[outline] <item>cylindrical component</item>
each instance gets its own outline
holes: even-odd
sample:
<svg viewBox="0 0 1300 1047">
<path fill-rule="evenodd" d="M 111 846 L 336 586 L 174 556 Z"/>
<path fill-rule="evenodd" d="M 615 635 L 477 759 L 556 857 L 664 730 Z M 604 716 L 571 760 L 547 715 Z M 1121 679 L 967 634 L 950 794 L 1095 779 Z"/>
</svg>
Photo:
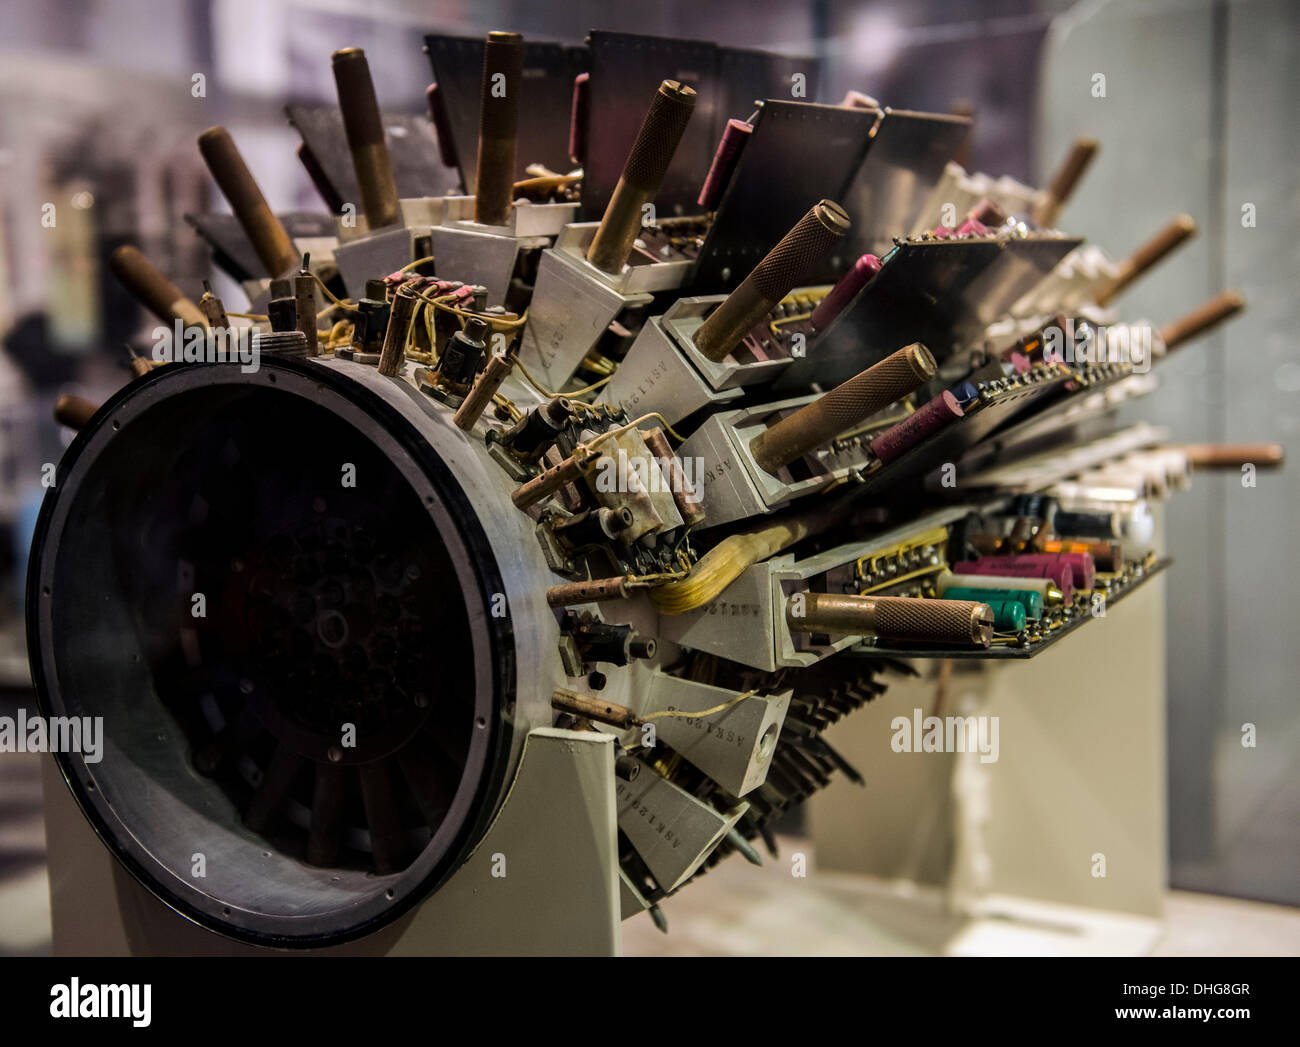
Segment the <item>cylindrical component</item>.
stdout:
<svg viewBox="0 0 1300 1047">
<path fill-rule="evenodd" d="M 386 144 L 382 120 L 365 54 L 361 48 L 346 48 L 332 53 L 332 67 L 347 139 L 362 199 L 362 205 L 370 230 L 397 224 L 400 219 L 399 199 Z"/>
<path fill-rule="evenodd" d="M 991 557 L 978 560 L 955 563 L 950 566 L 954 575 L 986 575 L 1006 579 L 1012 578 L 1023 579 L 1036 578 L 1048 580 L 1059 589 L 1066 603 L 1072 601 L 1074 588 L 1073 582 L 1074 572 L 1068 563 L 1012 563 L 1012 557 Z"/>
<path fill-rule="evenodd" d="M 556 538 L 569 548 L 576 551 L 606 544 L 614 540 L 635 522 L 631 509 L 625 506 L 614 508 L 603 506 L 593 510 L 588 510 L 556 523 L 553 530 Z"/>
<path fill-rule="evenodd" d="M 74 430 L 79 430 L 86 425 L 98 409 L 98 405 L 83 397 L 70 394 L 63 394 L 58 397 L 54 407 L 54 418 L 56 422 Z"/>
<path fill-rule="evenodd" d="M 426 90 L 426 101 L 429 117 L 434 129 L 441 162 L 445 167 L 454 168 L 458 167 L 458 157 L 453 134 L 443 95 L 437 84 L 433 82 Z"/>
<path fill-rule="evenodd" d="M 280 277 L 292 269 L 299 256 L 284 226 L 272 211 L 226 128 L 215 125 L 198 136 L 198 145 L 206 165 L 254 248 L 268 275 L 273 278 Z"/>
<path fill-rule="evenodd" d="M 1016 600 L 995 598 L 987 593 L 982 594 L 977 590 L 966 590 L 974 595 L 968 596 L 957 596 L 950 590 L 945 598 L 950 600 L 981 601 L 988 605 L 993 614 L 993 627 L 996 632 L 1019 632 L 1025 628 L 1027 613 L 1024 605 Z"/>
<path fill-rule="evenodd" d="M 486 353 L 486 339 L 489 329 L 487 322 L 478 317 L 471 317 L 466 322 L 464 329 L 455 331 L 444 343 L 438 365 L 438 382 L 457 393 L 466 392 L 473 381 Z"/>
<path fill-rule="evenodd" d="M 572 98 L 568 156 L 572 162 L 579 165 L 583 164 L 586 150 L 586 137 L 590 108 L 590 74 L 586 71 L 575 76 Z"/>
<path fill-rule="evenodd" d="M 1096 303 L 1104 307 L 1117 295 L 1177 247 L 1195 234 L 1196 226 L 1194 219 L 1186 214 L 1180 214 L 1159 232 L 1118 264 L 1115 276 L 1095 296 Z"/>
<path fill-rule="evenodd" d="M 1074 511 L 1059 509 L 1051 516 L 1051 523 L 1054 531 L 1058 534 L 1090 538 L 1111 539 L 1119 537 L 1119 526 L 1117 513 L 1087 510 Z"/>
<path fill-rule="evenodd" d="M 297 330 L 298 314 L 298 306 L 295 296 L 292 282 L 287 279 L 274 279 L 270 285 L 270 299 L 267 306 L 268 319 L 274 332 L 281 333 Z"/>
<path fill-rule="evenodd" d="M 1200 470 L 1222 468 L 1238 470 L 1244 465 L 1251 464 L 1259 468 L 1277 468 L 1283 464 L 1285 456 L 1282 444 L 1193 444 L 1184 446 L 1182 450 L 1190 466 Z"/>
<path fill-rule="evenodd" d="M 221 299 L 212 293 L 206 280 L 205 283 L 205 291 L 199 301 L 198 306 L 207 321 L 210 328 L 216 330 L 228 329 L 230 325 L 228 317 Z"/>
<path fill-rule="evenodd" d="M 512 503 L 519 509 L 525 509 L 547 497 L 565 485 L 575 481 L 585 475 L 598 454 L 588 451 L 582 454 L 578 452 L 520 486 L 511 495 Z"/>
<path fill-rule="evenodd" d="M 845 235 L 851 224 L 847 213 L 835 202 L 823 199 L 811 208 L 749 274 L 745 279 L 708 317 L 694 335 L 694 344 L 701 354 L 716 363 L 725 359 L 750 332 L 821 258 Z"/>
<path fill-rule="evenodd" d="M 972 589 L 998 591 L 1032 592 L 1042 599 L 1043 606 L 1055 606 L 1064 602 L 1064 594 L 1051 580 L 1026 577 L 987 575 L 959 575 L 944 571 L 935 580 L 936 591 L 942 596 L 953 590 Z"/>
<path fill-rule="evenodd" d="M 573 409 L 568 398 L 559 396 L 525 413 L 502 437 L 502 441 L 519 460 L 530 463 L 538 461 L 555 440 L 572 416 Z"/>
<path fill-rule="evenodd" d="M 753 131 L 753 126 L 745 121 L 729 119 L 721 138 L 696 203 L 707 212 L 715 209 L 734 171 L 741 152 Z"/>
<path fill-rule="evenodd" d="M 379 373 L 389 377 L 396 377 L 404 363 L 406 341 L 419 301 L 414 295 L 403 293 L 399 290 L 394 293 L 391 301 L 389 317 L 378 367 Z"/>
<path fill-rule="evenodd" d="M 1052 226 L 1060 209 L 1073 193 L 1087 168 L 1097 153 L 1099 145 L 1096 139 L 1089 137 L 1079 137 L 1073 144 L 1070 152 L 1045 191 L 1035 211 L 1034 217 L 1036 224 L 1041 227 Z"/>
<path fill-rule="evenodd" d="M 883 463 L 889 463 L 944 427 L 963 416 L 963 409 L 952 392 L 945 390 L 908 416 L 873 439 L 870 444 L 871 451 Z"/>
<path fill-rule="evenodd" d="M 453 421 L 456 426 L 465 431 L 471 430 L 502 384 L 512 371 L 515 357 L 507 353 L 490 357 L 484 371 L 479 376 L 472 389 L 455 413 Z"/>
<path fill-rule="evenodd" d="M 818 332 L 826 330 L 844 309 L 881 269 L 880 258 L 867 252 L 858 258 L 851 269 L 839 280 L 813 311 L 810 319 L 813 327 Z"/>
<path fill-rule="evenodd" d="M 294 293 L 296 309 L 296 328 L 303 333 L 307 341 L 308 355 L 314 357 L 320 355 L 316 316 L 315 278 L 306 268 L 307 260 L 304 256 L 302 270 L 294 279 Z"/>
<path fill-rule="evenodd" d="M 621 705 L 588 696 L 563 688 L 556 688 L 552 695 L 552 707 L 557 710 L 598 722 L 625 729 L 637 726 L 641 722 L 631 709 Z"/>
<path fill-rule="evenodd" d="M 793 595 L 787 603 L 786 620 L 791 629 L 804 632 L 870 636 L 889 641 L 947 643 L 988 647 L 992 639 L 993 611 L 983 602 L 800 592 Z"/>
<path fill-rule="evenodd" d="M 1243 309 L 1246 303 L 1243 295 L 1236 291 L 1223 291 L 1191 312 L 1159 328 L 1158 336 L 1167 352 L 1207 331 Z"/>
<path fill-rule="evenodd" d="M 963 587 L 949 586 L 943 592 L 943 598 L 954 600 L 987 602 L 997 612 L 997 604 L 1001 602 L 1013 602 L 1020 605 L 1026 618 L 1035 620 L 1042 617 L 1044 601 L 1041 593 L 1028 589 L 1008 589 L 1004 590 L 984 588 L 972 586 Z"/>
<path fill-rule="evenodd" d="M 109 266 L 115 277 L 142 304 L 161 320 L 170 323 L 179 318 L 185 325 L 206 326 L 206 319 L 199 307 L 159 270 L 133 245 L 122 245 L 110 255 Z"/>
<path fill-rule="evenodd" d="M 672 450 L 662 429 L 656 428 L 649 430 L 642 430 L 641 434 L 650 452 L 657 460 L 671 491 L 676 506 L 685 523 L 689 526 L 701 522 L 706 515 L 699 495 L 685 473 L 680 460 Z"/>
<path fill-rule="evenodd" d="M 696 93 L 693 88 L 672 80 L 664 80 L 657 91 L 626 161 L 624 168 L 587 253 L 587 260 L 598 269 L 613 274 L 620 273 L 642 225 L 642 210 L 645 204 L 653 202 L 694 108 Z"/>
<path fill-rule="evenodd" d="M 643 764 L 633 756 L 624 754 L 615 759 L 615 774 L 621 780 L 628 782 L 634 782 L 639 775 Z"/>
<path fill-rule="evenodd" d="M 485 45 L 480 108 L 480 122 L 476 172 L 475 220 L 481 224 L 499 226 L 509 223 L 512 204 L 516 162 L 518 115 L 524 55 L 524 41 L 519 33 L 493 31 L 488 34 Z"/>
<path fill-rule="evenodd" d="M 134 350 L 130 350 L 129 365 L 131 371 L 134 377 L 142 377 L 150 373 L 153 367 L 151 361 L 135 353 Z"/>
<path fill-rule="evenodd" d="M 1063 566 L 1069 570 L 1071 581 L 1076 589 L 1092 589 L 1095 581 L 1095 562 L 1088 552 L 1072 553 L 1035 553 L 1015 554 L 999 558 L 996 562 L 1004 562 L 1010 565 L 1047 566 Z"/>
<path fill-rule="evenodd" d="M 1115 572 L 1124 568 L 1121 547 L 1118 542 L 1104 541 L 1078 541 L 1067 538 L 1045 540 L 1042 544 L 1042 552 L 1047 553 L 1087 554 L 1091 556 L 1098 571 Z"/>
<path fill-rule="evenodd" d="M 604 662 L 620 666 L 628 665 L 632 660 L 652 658 L 656 652 L 656 642 L 653 638 L 640 636 L 631 626 L 623 624 L 611 624 L 599 621 L 587 621 L 573 628 L 572 635 L 585 662 L 590 663 Z"/>
<path fill-rule="evenodd" d="M 608 578 L 558 585 L 547 589 L 547 604 L 554 608 L 594 602 L 609 601 L 628 598 L 629 594 L 626 575 Z"/>
<path fill-rule="evenodd" d="M 750 442 L 750 449 L 757 464 L 771 474 L 878 411 L 900 399 L 934 377 L 936 370 L 935 361 L 925 346 L 915 343 L 899 350 L 768 428 Z"/>
</svg>

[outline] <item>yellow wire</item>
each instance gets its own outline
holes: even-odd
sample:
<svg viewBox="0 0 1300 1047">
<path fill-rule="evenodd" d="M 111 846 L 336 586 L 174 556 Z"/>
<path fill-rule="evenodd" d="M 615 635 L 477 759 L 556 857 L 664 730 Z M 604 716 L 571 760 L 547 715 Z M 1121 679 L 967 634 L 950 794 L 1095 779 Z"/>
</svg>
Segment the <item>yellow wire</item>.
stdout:
<svg viewBox="0 0 1300 1047">
<path fill-rule="evenodd" d="M 712 708 L 696 712 L 689 712 L 678 710 L 666 710 L 637 717 L 642 722 L 646 722 L 660 718 L 701 718 L 721 712 L 747 698 L 759 693 L 757 688 L 740 694 Z"/>
</svg>

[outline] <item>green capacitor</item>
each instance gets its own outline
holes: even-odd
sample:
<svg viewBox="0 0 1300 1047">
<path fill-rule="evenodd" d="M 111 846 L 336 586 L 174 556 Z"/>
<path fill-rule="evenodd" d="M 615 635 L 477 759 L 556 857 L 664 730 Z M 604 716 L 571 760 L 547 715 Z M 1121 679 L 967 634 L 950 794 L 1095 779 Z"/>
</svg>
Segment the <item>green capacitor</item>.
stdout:
<svg viewBox="0 0 1300 1047">
<path fill-rule="evenodd" d="M 1041 593 L 1031 590 L 989 589 L 962 587 L 956 587 L 945 590 L 943 599 L 986 602 L 991 603 L 995 601 L 1013 601 L 1022 605 L 1027 618 L 1035 620 L 1042 618 L 1043 608 L 1043 601 Z"/>
</svg>

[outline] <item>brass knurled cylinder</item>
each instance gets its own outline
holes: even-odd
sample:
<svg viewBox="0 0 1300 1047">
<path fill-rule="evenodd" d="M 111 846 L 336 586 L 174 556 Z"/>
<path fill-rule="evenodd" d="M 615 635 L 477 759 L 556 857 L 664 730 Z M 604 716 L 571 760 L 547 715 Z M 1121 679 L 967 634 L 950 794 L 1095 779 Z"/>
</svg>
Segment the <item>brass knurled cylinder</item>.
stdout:
<svg viewBox="0 0 1300 1047">
<path fill-rule="evenodd" d="M 716 363 L 725 359 L 746 336 L 796 284 L 847 232 L 851 223 L 845 211 L 833 201 L 822 200 L 811 208 L 758 264 L 745 279 L 709 316 L 697 331 L 693 342 L 700 353 Z"/>
<path fill-rule="evenodd" d="M 226 127 L 214 126 L 201 133 L 198 138 L 200 152 L 210 172 L 256 252 L 268 276 L 274 279 L 282 276 L 294 266 L 299 256 L 284 226 L 269 206 Z"/>
<path fill-rule="evenodd" d="M 370 230 L 398 224 L 400 220 L 399 199 L 386 144 L 383 123 L 364 51 L 359 48 L 345 48 L 332 54 L 332 67 L 349 148 L 362 198 L 361 202 Z"/>
<path fill-rule="evenodd" d="M 485 43 L 480 110 L 480 122 L 476 174 L 475 221 L 482 224 L 499 226 L 508 224 L 513 203 L 517 145 L 518 115 L 525 49 L 522 36 L 516 33 L 491 32 Z"/>
<path fill-rule="evenodd" d="M 970 601 L 802 592 L 794 594 L 787 604 L 786 619 L 791 628 L 803 632 L 871 636 L 888 641 L 942 643 L 966 646 L 988 646 L 992 638 L 993 614 L 988 604 Z M 802 602 L 802 614 L 796 612 Z"/>
<path fill-rule="evenodd" d="M 691 87 L 672 80 L 664 80 L 657 90 L 627 159 L 621 176 L 587 252 L 587 260 L 598 269 L 613 274 L 620 273 L 642 225 L 642 208 L 655 198 L 692 113 L 697 94 Z"/>
<path fill-rule="evenodd" d="M 756 464 L 773 475 L 781 468 L 903 397 L 934 377 L 936 370 L 935 360 L 924 345 L 916 343 L 899 350 L 831 390 L 756 436 L 749 445 Z"/>
</svg>

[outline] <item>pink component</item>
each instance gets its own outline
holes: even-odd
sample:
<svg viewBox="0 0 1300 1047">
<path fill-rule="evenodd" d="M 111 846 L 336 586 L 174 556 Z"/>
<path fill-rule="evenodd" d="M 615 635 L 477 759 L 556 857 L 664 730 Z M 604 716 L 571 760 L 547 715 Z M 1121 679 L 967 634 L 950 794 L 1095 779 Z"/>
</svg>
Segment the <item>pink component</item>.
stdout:
<svg viewBox="0 0 1300 1047">
<path fill-rule="evenodd" d="M 879 258 L 872 254 L 864 254 L 857 259 L 853 266 L 837 283 L 815 309 L 811 317 L 812 326 L 817 331 L 825 330 L 842 311 L 880 270 L 882 264 Z"/>
<path fill-rule="evenodd" d="M 871 450 L 882 463 L 887 463 L 897 458 L 926 438 L 964 414 L 962 407 L 952 392 L 945 390 L 907 417 L 883 432 L 869 443 Z"/>
<path fill-rule="evenodd" d="M 741 120 L 729 119 L 720 140 L 712 162 L 697 200 L 698 205 L 708 211 L 715 209 L 736 166 L 740 153 L 753 130 L 753 126 Z"/>
</svg>

